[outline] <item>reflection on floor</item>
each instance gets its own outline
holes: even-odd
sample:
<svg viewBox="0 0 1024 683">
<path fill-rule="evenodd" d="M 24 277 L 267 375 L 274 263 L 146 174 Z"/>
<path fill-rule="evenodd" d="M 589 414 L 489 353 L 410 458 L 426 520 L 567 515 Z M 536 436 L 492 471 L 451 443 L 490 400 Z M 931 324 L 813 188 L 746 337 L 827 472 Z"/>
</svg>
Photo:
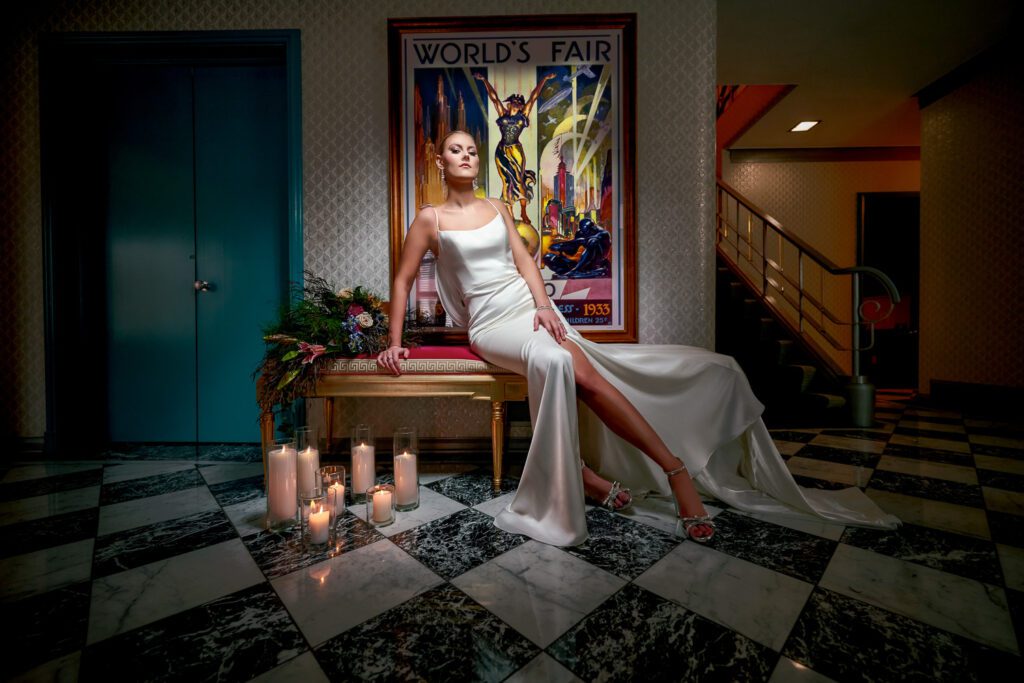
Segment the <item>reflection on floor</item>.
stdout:
<svg viewBox="0 0 1024 683">
<path fill-rule="evenodd" d="M 874 428 L 773 431 L 774 437 L 802 485 L 826 488 L 857 486 L 906 523 L 894 533 L 749 516 L 717 505 L 718 536 L 709 547 L 674 538 L 670 503 L 645 500 L 623 515 L 589 510 L 590 540 L 578 548 L 557 549 L 497 530 L 490 520 L 512 496 L 514 477 L 495 494 L 487 472 L 462 463 L 438 465 L 421 477 L 421 506 L 389 527 L 373 528 L 353 505 L 337 541 L 321 551 L 305 550 L 294 535 L 263 530 L 262 468 L 252 450 L 212 449 L 190 456 L 166 448 L 115 453 L 103 461 L 7 463 L 0 472 L 0 594 L 9 634 L 3 640 L 5 675 L 45 680 L 326 680 L 389 679 L 526 681 L 615 680 L 976 680 L 1020 667 L 1024 611 L 1024 424 L 935 410 L 893 394 L 882 395 Z"/>
</svg>

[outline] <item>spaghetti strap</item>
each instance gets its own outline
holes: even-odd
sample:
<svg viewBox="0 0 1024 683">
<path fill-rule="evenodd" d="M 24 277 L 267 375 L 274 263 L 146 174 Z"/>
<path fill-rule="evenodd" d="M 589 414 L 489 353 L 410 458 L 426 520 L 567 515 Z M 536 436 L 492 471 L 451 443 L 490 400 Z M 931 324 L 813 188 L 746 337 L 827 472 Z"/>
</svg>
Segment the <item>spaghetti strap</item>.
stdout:
<svg viewBox="0 0 1024 683">
<path fill-rule="evenodd" d="M 494 208 L 498 216 L 500 216 L 500 209 L 493 203 L 489 197 L 485 197 L 484 199 Z"/>
<path fill-rule="evenodd" d="M 439 215 L 437 211 L 436 207 L 430 206 L 435 215 L 435 236 L 438 236 L 439 232 L 440 232 L 439 227 Z"/>
</svg>

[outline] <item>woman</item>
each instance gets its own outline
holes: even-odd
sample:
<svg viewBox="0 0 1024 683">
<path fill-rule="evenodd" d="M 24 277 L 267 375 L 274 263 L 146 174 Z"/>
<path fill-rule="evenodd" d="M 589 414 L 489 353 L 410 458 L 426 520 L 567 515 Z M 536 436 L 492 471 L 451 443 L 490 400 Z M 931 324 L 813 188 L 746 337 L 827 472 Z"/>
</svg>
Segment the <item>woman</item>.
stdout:
<svg viewBox="0 0 1024 683">
<path fill-rule="evenodd" d="M 800 489 L 793 480 L 759 417 L 764 407 L 754 398 L 744 375 L 732 358 L 692 347 L 670 345 L 595 344 L 572 329 L 548 299 L 539 270 L 520 239 L 508 209 L 502 203 L 475 198 L 472 188 L 480 165 L 472 136 L 457 130 L 443 140 L 436 160 L 449 191 L 441 207 L 423 207 L 409 228 L 394 285 L 391 311 L 403 311 L 423 254 L 430 248 L 437 258 L 436 282 L 439 296 L 456 325 L 467 326 L 471 349 L 488 361 L 526 376 L 533 437 L 518 489 L 511 503 L 494 519 L 497 527 L 558 546 L 575 545 L 587 540 L 584 495 L 617 511 L 632 502 L 630 492 L 583 464 L 579 454 L 604 475 L 643 490 L 674 496 L 679 517 L 676 532 L 706 543 L 716 531 L 695 486 L 695 480 L 703 492 L 740 509 L 805 517 L 809 514 L 846 524 L 891 528 L 900 522 L 882 511 L 857 488 L 837 492 Z M 379 365 L 397 374 L 408 350 L 400 346 L 402 315 L 390 317 L 391 346 L 377 357 Z M 577 416 L 577 396 L 586 406 Z"/>
<path fill-rule="evenodd" d="M 527 205 L 533 196 L 532 186 L 537 182 L 535 172 L 526 169 L 525 154 L 519 139 L 523 130 L 530 125 L 529 117 L 533 107 L 544 85 L 556 75 L 552 74 L 545 75 L 531 93 L 529 99 L 525 100 L 521 94 L 515 93 L 501 101 L 492 85 L 483 74 L 477 73 L 473 76 L 485 85 L 489 98 L 498 114 L 496 122 L 501 134 L 494 156 L 498 174 L 502 181 L 502 199 L 508 211 L 512 212 L 513 202 L 519 201 L 521 220 L 526 223 L 530 223 L 526 210 Z"/>
</svg>

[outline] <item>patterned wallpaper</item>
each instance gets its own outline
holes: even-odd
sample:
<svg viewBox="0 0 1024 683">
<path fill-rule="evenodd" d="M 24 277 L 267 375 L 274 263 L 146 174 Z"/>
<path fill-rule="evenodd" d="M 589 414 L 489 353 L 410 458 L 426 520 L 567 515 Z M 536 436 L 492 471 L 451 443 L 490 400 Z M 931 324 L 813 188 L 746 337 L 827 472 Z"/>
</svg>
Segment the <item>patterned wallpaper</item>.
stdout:
<svg viewBox="0 0 1024 683">
<path fill-rule="evenodd" d="M 1020 154 L 1024 147 L 1024 95 L 1021 88 L 1024 72 L 1019 59 L 1008 59 L 994 63 L 968 83 L 922 110 L 921 203 L 921 391 L 929 391 L 930 379 L 1020 387 L 1024 386 L 1024 299 L 1021 295 L 1021 274 L 1024 269 L 1024 186 L 1021 182 Z"/>
<path fill-rule="evenodd" d="M 839 266 L 855 265 L 856 260 L 856 197 L 858 192 L 915 191 L 920 190 L 920 162 L 908 161 L 750 163 L 729 163 L 727 152 L 723 155 L 722 176 L 725 181 L 780 223 L 787 230 L 806 241 Z M 844 320 L 849 320 L 851 290 L 848 278 L 825 278 L 823 297 L 828 306 Z M 832 358 L 850 372 L 850 353 L 829 348 Z M 839 338 L 849 346 L 850 334 Z"/>
<path fill-rule="evenodd" d="M 338 282 L 363 283 L 383 293 L 388 290 L 386 19 L 392 17 L 472 15 L 476 14 L 634 12 L 638 13 L 638 178 L 640 341 L 713 346 L 713 250 L 714 110 L 716 12 L 714 0 L 564 0 L 556 5 L 540 0 L 523 0 L 512 5 L 492 0 L 379 0 L 375 2 L 341 2 L 334 0 L 193 0 L 187 3 L 138 0 L 87 0 L 24 4 L 3 28 L 3 139 L 0 148 L 0 214 L 5 228 L 0 263 L 0 286 L 5 294 L 2 322 L 9 332 L 0 342 L 4 433 L 28 437 L 42 436 L 45 425 L 41 225 L 40 220 L 37 38 L 39 31 L 110 31 L 299 28 L 302 32 L 305 266 Z M 488 407 L 482 402 L 433 400 L 381 401 L 339 406 L 341 416 L 372 413 L 382 434 L 399 422 L 411 422 L 426 436 L 487 434 Z"/>
</svg>

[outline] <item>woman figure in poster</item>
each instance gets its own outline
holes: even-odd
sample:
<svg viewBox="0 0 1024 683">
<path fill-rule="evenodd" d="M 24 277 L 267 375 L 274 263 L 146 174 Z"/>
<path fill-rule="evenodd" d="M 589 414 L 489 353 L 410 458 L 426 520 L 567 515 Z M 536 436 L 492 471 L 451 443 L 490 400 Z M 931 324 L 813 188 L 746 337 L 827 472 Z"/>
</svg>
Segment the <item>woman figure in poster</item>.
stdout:
<svg viewBox="0 0 1024 683">
<path fill-rule="evenodd" d="M 499 176 L 502 181 L 502 199 L 511 214 L 513 203 L 518 201 L 520 205 L 520 217 L 523 222 L 530 223 L 526 210 L 527 205 L 533 196 L 533 186 L 536 182 L 536 173 L 525 168 L 525 153 L 519 139 L 523 130 L 530 125 L 529 115 L 544 85 L 556 75 L 552 73 L 545 75 L 532 91 L 528 100 L 518 93 L 511 94 L 502 102 L 493 86 L 483 74 L 475 73 L 474 77 L 484 83 L 488 96 L 498 115 L 496 122 L 501 135 L 495 150 L 495 162 Z"/>
<path fill-rule="evenodd" d="M 577 545 L 588 538 L 584 498 L 618 512 L 631 504 L 631 494 L 619 481 L 637 490 L 673 497 L 677 508 L 677 534 L 706 543 L 716 531 L 697 491 L 746 511 L 802 518 L 810 516 L 851 525 L 892 528 L 899 523 L 859 490 L 829 491 L 802 489 L 795 483 L 759 416 L 764 407 L 753 395 L 745 377 L 733 358 L 682 345 L 597 344 L 574 331 L 548 298 L 539 269 L 518 236 L 511 214 L 503 203 L 475 197 L 472 187 L 480 166 L 472 136 L 457 130 L 443 140 L 436 160 L 449 189 L 443 205 L 420 209 L 407 234 L 392 291 L 389 348 L 378 355 L 378 365 L 397 374 L 408 350 L 401 345 L 402 315 L 422 257 L 429 248 L 437 258 L 437 292 L 454 324 L 467 327 L 471 349 L 483 359 L 527 377 L 533 438 L 515 496 L 493 521 L 499 528 L 557 546 Z"/>
</svg>

